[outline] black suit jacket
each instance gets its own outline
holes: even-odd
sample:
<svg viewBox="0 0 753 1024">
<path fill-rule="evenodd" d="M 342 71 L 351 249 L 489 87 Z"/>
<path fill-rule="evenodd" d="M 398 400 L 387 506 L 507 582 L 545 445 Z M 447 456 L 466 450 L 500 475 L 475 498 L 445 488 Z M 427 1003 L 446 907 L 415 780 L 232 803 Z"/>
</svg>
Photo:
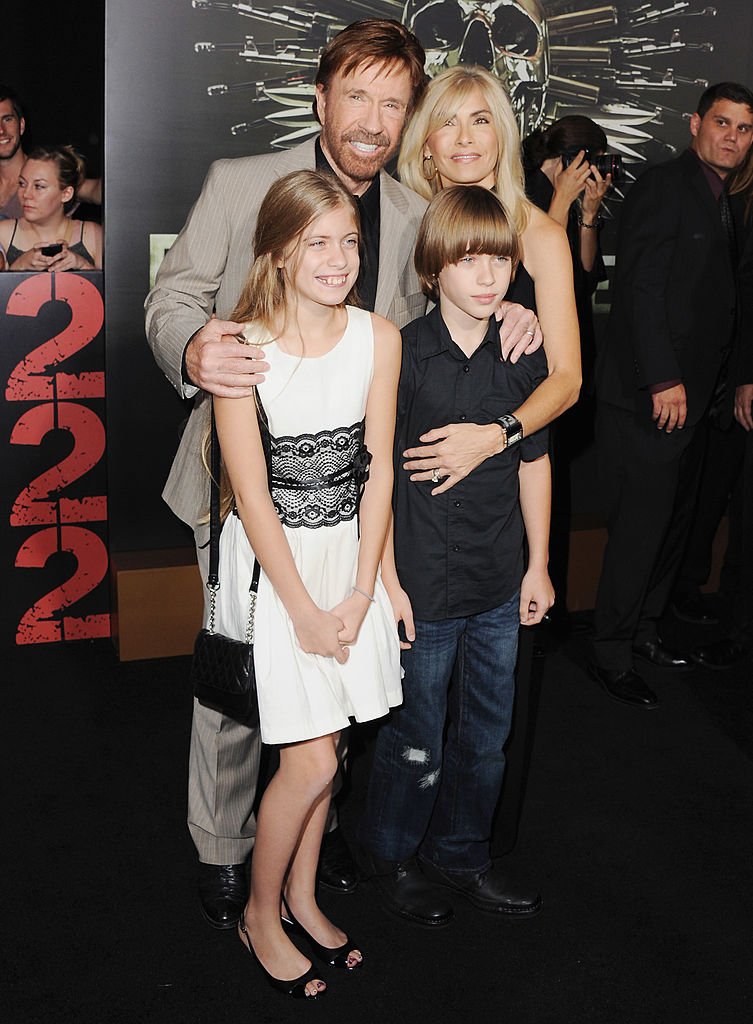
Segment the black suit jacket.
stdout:
<svg viewBox="0 0 753 1024">
<path fill-rule="evenodd" d="M 631 188 L 621 212 L 613 300 L 606 336 L 598 354 L 596 376 L 597 395 L 601 400 L 637 413 L 650 423 L 651 405 L 650 385 L 680 379 L 686 387 L 688 406 L 688 426 L 698 422 L 706 410 L 734 330 L 736 303 L 735 275 L 717 204 L 696 155 L 687 151 L 678 158 L 647 170 Z"/>
</svg>

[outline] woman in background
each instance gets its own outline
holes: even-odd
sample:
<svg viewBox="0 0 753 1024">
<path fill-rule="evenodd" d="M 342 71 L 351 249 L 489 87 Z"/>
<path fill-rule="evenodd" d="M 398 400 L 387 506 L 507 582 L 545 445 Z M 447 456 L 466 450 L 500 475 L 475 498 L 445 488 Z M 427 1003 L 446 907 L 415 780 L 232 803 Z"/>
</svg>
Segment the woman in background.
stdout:
<svg viewBox="0 0 753 1024">
<path fill-rule="evenodd" d="M 86 177 L 83 158 L 70 146 L 36 147 L 28 156 L 20 173 L 18 193 L 24 215 L 19 219 L 0 222 L 0 244 L 6 251 L 7 269 L 17 271 L 88 271 L 102 268 L 102 230 L 99 224 L 71 219 L 70 212 L 76 204 L 77 190 Z"/>
<path fill-rule="evenodd" d="M 599 282 L 607 278 L 599 246 L 599 232 L 601 225 L 601 205 L 612 182 L 611 175 L 603 177 L 592 160 L 607 151 L 607 138 L 600 126 L 586 116 L 568 115 L 556 121 L 546 129 L 536 131 L 523 140 L 523 159 L 527 197 L 566 230 L 572 257 L 575 293 L 581 344 L 581 354 L 586 391 L 590 391 L 594 360 L 594 331 L 592 313 L 592 297 Z"/>
<path fill-rule="evenodd" d="M 569 622 L 567 611 L 567 583 L 569 560 L 569 537 L 572 506 L 571 469 L 573 461 L 593 441 L 594 425 L 593 373 L 595 360 L 595 335 L 591 300 L 598 284 L 607 277 L 599 244 L 602 202 L 612 183 L 611 175 L 602 176 L 593 160 L 607 151 L 607 137 L 601 127 L 585 116 L 569 115 L 530 135 L 522 142 L 526 190 L 529 199 L 565 229 L 570 247 L 584 383 L 579 401 L 556 425 L 551 435 L 553 476 L 552 521 L 550 540 L 550 573 L 559 599 L 548 617 L 557 634 L 566 634 Z"/>
</svg>

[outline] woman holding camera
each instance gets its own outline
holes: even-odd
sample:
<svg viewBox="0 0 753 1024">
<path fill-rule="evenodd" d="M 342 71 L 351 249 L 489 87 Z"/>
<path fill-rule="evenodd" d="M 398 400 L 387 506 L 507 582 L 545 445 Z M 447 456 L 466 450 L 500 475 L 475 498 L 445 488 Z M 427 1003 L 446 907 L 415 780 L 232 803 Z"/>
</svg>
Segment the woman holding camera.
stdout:
<svg viewBox="0 0 753 1024">
<path fill-rule="evenodd" d="M 612 182 L 612 174 L 601 175 L 595 160 L 607 151 L 607 137 L 601 127 L 585 116 L 569 115 L 556 121 L 546 129 L 536 131 L 523 140 L 523 159 L 526 178 L 526 193 L 529 199 L 566 229 L 572 255 L 575 293 L 581 340 L 581 353 L 584 378 L 584 391 L 589 392 L 595 355 L 591 301 L 598 282 L 607 278 L 597 239 L 601 222 L 601 205 Z"/>
<path fill-rule="evenodd" d="M 83 158 L 70 146 L 36 147 L 27 157 L 19 177 L 18 195 L 24 214 L 19 219 L 0 222 L 0 247 L 6 251 L 7 269 L 14 271 L 81 271 L 100 269 L 102 265 L 102 233 L 100 225 L 72 219 L 69 214 L 76 202 L 76 191 L 85 178 Z"/>
<path fill-rule="evenodd" d="M 567 592 L 571 506 L 571 463 L 593 439 L 594 421 L 593 396 L 593 372 L 595 360 L 595 336 L 592 311 L 592 298 L 598 283 L 607 277 L 599 245 L 602 202 L 612 182 L 612 174 L 602 174 L 595 161 L 607 150 L 607 138 L 600 126 L 586 116 L 570 115 L 557 120 L 546 129 L 535 131 L 523 141 L 526 194 L 532 202 L 565 228 L 572 257 L 574 290 L 581 344 L 581 359 L 584 383 L 580 401 L 557 422 L 552 433 L 553 490 L 550 541 L 550 573 L 559 600 L 548 616 L 557 633 L 566 634 L 568 629 Z"/>
</svg>

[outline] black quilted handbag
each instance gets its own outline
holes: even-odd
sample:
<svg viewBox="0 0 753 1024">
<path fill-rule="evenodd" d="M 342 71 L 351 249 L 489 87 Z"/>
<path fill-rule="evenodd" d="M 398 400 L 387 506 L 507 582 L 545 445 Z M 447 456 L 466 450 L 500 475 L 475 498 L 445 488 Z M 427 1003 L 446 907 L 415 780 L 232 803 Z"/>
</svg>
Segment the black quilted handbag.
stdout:
<svg viewBox="0 0 753 1024">
<path fill-rule="evenodd" d="M 209 570 L 206 585 L 210 592 L 208 627 L 200 630 L 196 638 L 191 669 L 191 680 L 196 698 L 204 705 L 247 725 L 258 724 L 258 705 L 256 691 L 253 655 L 253 637 L 255 606 L 261 567 L 255 559 L 249 593 L 249 605 L 245 639 L 240 641 L 214 631 L 216 597 L 220 584 L 218 573 L 219 566 L 220 502 L 219 492 L 220 466 L 219 444 L 212 411 L 211 452 L 210 539 L 209 544 Z"/>
</svg>

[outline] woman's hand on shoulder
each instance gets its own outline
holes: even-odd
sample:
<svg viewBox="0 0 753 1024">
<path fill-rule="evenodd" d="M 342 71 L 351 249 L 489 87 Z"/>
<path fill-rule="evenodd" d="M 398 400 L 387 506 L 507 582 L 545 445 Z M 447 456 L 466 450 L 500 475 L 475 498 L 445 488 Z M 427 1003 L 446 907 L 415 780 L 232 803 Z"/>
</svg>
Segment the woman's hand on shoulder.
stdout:
<svg viewBox="0 0 753 1024">
<path fill-rule="evenodd" d="M 494 312 L 499 324 L 501 359 L 515 364 L 522 355 L 529 355 L 536 351 L 543 344 L 543 335 L 535 312 L 517 303 L 503 300 Z"/>
<path fill-rule="evenodd" d="M 341 618 L 312 605 L 309 609 L 294 618 L 293 623 L 299 645 L 305 653 L 334 658 L 339 664 L 347 662 L 349 651 L 339 636 L 345 625 Z"/>
</svg>

